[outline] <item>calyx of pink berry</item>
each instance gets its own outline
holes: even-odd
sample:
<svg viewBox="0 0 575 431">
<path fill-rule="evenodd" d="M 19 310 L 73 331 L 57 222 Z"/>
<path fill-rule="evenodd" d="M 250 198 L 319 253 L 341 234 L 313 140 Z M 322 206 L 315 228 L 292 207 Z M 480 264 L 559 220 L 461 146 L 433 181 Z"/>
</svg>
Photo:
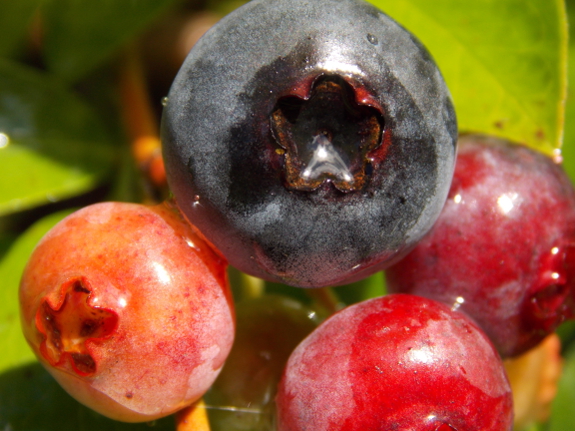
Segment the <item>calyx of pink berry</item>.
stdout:
<svg viewBox="0 0 575 431">
<path fill-rule="evenodd" d="M 43 299 L 36 315 L 36 328 L 43 339 L 39 348 L 41 355 L 51 365 L 65 370 L 70 369 L 79 376 L 91 376 L 95 374 L 97 365 L 92 355 L 90 344 L 110 338 L 117 329 L 118 321 L 118 316 L 114 311 L 105 309 L 93 304 L 91 300 L 91 289 L 88 282 L 82 278 L 73 278 L 62 284 L 59 302 L 53 305 L 48 297 Z"/>
</svg>

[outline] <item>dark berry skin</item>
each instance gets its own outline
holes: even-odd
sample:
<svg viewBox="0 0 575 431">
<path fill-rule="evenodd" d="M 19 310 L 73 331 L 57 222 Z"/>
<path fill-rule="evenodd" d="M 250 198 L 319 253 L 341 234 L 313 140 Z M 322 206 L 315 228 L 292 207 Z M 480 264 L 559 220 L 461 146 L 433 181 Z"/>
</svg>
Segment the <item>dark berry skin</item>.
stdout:
<svg viewBox="0 0 575 431">
<path fill-rule="evenodd" d="M 222 20 L 201 39 L 189 55 L 171 88 L 162 121 L 163 151 L 170 188 L 184 213 L 237 269 L 262 278 L 305 287 L 345 284 L 381 270 L 407 251 L 427 232 L 440 212 L 449 188 L 455 156 L 456 120 L 450 97 L 440 73 L 429 54 L 412 35 L 374 7 L 356 0 L 254 0 Z"/>
<path fill-rule="evenodd" d="M 501 359 L 485 334 L 469 318 L 441 303 L 419 296 L 395 294 L 377 298 L 353 305 L 332 316 L 321 325 L 296 348 L 289 359 L 275 399 L 278 407 L 278 431 L 341 431 L 388 430 L 443 431 L 477 430 L 486 431 L 511 431 L 513 423 L 512 394 Z"/>
<path fill-rule="evenodd" d="M 570 181 L 560 166 L 547 157 L 524 147 L 478 136 L 469 136 L 461 139 L 453 182 L 444 210 L 431 232 L 407 257 L 387 271 L 388 288 L 392 291 L 417 294 L 436 299 L 467 313 L 477 321 L 490 337 L 503 356 L 518 355 L 534 346 L 566 319 L 573 318 L 575 285 L 575 192 Z"/>
</svg>

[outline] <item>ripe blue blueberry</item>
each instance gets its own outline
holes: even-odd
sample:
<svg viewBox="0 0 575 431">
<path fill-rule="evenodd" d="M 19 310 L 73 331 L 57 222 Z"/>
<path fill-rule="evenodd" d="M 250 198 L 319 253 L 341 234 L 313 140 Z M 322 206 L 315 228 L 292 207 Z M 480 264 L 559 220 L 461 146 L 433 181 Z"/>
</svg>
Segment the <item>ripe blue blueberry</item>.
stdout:
<svg viewBox="0 0 575 431">
<path fill-rule="evenodd" d="M 426 49 L 407 31 L 373 6 L 358 0 L 253 0 L 218 23 L 198 42 L 185 61 L 169 93 L 162 124 L 163 150 L 169 184 L 182 211 L 227 258 L 231 264 L 243 271 L 266 279 L 304 287 L 344 284 L 362 278 L 384 268 L 406 253 L 432 226 L 443 206 L 453 173 L 457 130 L 453 105 L 441 75 Z"/>
</svg>

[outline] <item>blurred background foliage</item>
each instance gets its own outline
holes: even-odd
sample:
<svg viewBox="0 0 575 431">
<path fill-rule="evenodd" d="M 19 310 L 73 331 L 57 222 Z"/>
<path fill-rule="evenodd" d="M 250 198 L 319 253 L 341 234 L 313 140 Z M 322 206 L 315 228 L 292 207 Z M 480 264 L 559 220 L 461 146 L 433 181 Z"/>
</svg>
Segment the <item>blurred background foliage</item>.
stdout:
<svg viewBox="0 0 575 431">
<path fill-rule="evenodd" d="M 106 419 L 73 401 L 36 362 L 20 332 L 17 293 L 20 275 L 33 246 L 51 226 L 78 207 L 104 200 L 154 203 L 168 194 L 154 157 L 163 98 L 185 55 L 199 36 L 217 20 L 244 2 L 233 0 L 0 0 L 0 223 L 0 429 L 7 431 L 127 429 L 174 429 L 173 417 L 148 424 L 122 424 Z M 530 146 L 559 160 L 562 152 L 566 171 L 575 180 L 575 93 L 567 87 L 567 76 L 575 83 L 575 43 L 568 44 L 567 15 L 575 23 L 575 0 L 507 0 L 370 0 L 418 36 L 438 62 L 452 93 L 461 131 L 494 134 Z M 259 290 L 290 296 L 308 304 L 350 303 L 385 293 L 382 273 L 354 285 L 337 288 L 332 298 L 315 298 L 300 290 L 270 283 L 264 285 L 231 269 L 230 273 L 237 299 L 250 296 Z M 563 342 L 564 371 L 549 420 L 526 423 L 529 430 L 575 430 L 575 418 L 571 411 L 575 401 L 575 324 L 565 324 L 559 332 Z"/>
</svg>

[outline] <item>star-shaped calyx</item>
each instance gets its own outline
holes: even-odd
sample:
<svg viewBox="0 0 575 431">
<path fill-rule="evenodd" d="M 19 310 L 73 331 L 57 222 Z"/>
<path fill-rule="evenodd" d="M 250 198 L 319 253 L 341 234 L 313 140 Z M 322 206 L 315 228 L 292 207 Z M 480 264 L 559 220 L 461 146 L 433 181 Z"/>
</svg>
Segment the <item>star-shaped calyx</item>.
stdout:
<svg viewBox="0 0 575 431">
<path fill-rule="evenodd" d="M 285 177 L 288 188 L 303 191 L 313 191 L 326 182 L 332 183 L 339 191 L 346 192 L 361 189 L 369 176 L 370 159 L 368 154 L 381 145 L 383 129 L 383 117 L 376 108 L 358 103 L 354 88 L 339 76 L 320 76 L 313 85 L 309 96 L 306 100 L 296 96 L 281 97 L 271 115 L 271 126 L 273 134 L 280 148 L 279 153 L 285 153 Z"/>
<path fill-rule="evenodd" d="M 64 298 L 60 305 L 53 307 L 47 299 L 43 299 L 36 316 L 36 326 L 42 338 L 40 353 L 51 365 L 65 369 L 69 360 L 72 370 L 83 377 L 96 373 L 96 363 L 87 344 L 88 340 L 102 340 L 111 336 L 117 327 L 118 315 L 112 311 L 90 305 L 91 288 L 85 279 L 80 278 L 67 281 L 62 287 L 62 294 Z"/>
</svg>

